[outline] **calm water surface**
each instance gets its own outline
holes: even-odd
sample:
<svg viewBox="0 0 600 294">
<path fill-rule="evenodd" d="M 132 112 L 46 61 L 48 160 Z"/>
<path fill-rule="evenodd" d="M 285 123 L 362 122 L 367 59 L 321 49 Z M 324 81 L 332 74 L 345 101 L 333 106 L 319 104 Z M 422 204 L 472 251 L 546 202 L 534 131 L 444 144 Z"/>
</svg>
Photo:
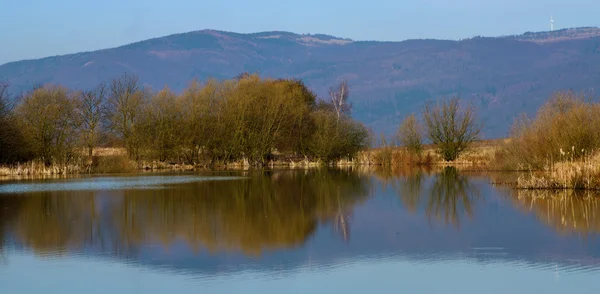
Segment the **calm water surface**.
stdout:
<svg viewBox="0 0 600 294">
<path fill-rule="evenodd" d="M 197 174 L 94 177 L 3 182 L 0 186 L 0 293 L 600 293 L 600 199 L 593 195 L 572 195 L 565 193 L 518 192 L 490 185 L 490 180 L 502 180 L 503 175 L 484 176 L 464 173 L 449 168 L 438 172 L 373 171 L 343 170 L 220 172 Z"/>
</svg>

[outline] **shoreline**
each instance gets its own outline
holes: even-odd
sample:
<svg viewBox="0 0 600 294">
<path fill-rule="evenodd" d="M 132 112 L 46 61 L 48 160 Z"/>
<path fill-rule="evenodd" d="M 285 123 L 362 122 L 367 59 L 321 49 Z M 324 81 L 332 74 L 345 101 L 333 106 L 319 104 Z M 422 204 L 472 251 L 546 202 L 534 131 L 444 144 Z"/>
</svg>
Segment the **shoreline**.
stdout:
<svg viewBox="0 0 600 294">
<path fill-rule="evenodd" d="M 556 191 L 570 190 L 583 191 L 600 191 L 600 178 L 594 175 L 600 170 L 592 162 L 600 161 L 600 155 L 594 157 L 586 163 L 578 162 L 566 162 L 553 166 L 553 169 L 531 170 L 509 170 L 501 168 L 493 162 L 496 151 L 501 149 L 503 140 L 478 142 L 454 162 L 445 162 L 437 155 L 433 146 L 427 146 L 422 156 L 430 158 L 426 165 L 410 161 L 415 159 L 408 157 L 405 149 L 401 147 L 383 147 L 360 151 L 355 158 L 342 160 L 327 165 L 321 161 L 298 156 L 282 155 L 264 164 L 252 164 L 244 160 L 228 163 L 201 163 L 193 164 L 152 161 L 135 161 L 127 159 L 123 148 L 98 148 L 93 152 L 96 159 L 95 167 L 88 165 L 80 158 L 69 165 L 56 165 L 46 166 L 37 161 L 9 166 L 0 166 L 0 182 L 10 180 L 28 178 L 57 178 L 78 175 L 93 175 L 167 173 L 228 170 L 233 171 L 244 171 L 256 169 L 299 169 L 334 168 L 355 168 L 367 170 L 386 170 L 391 174 L 406 174 L 410 170 L 438 170 L 448 167 L 455 167 L 461 172 L 490 174 L 490 184 L 525 191 L 537 190 Z"/>
</svg>

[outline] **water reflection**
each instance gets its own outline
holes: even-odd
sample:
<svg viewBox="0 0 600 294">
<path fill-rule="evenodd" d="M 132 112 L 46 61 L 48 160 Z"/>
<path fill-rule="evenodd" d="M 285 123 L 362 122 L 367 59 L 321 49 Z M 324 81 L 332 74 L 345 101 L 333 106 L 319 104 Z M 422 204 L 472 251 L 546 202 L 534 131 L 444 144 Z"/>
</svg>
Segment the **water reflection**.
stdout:
<svg viewBox="0 0 600 294">
<path fill-rule="evenodd" d="M 356 270 L 350 276 L 373 280 L 373 268 L 388 273 L 395 281 L 401 268 L 407 280 L 419 281 L 407 292 L 418 292 L 434 270 L 440 275 L 455 274 L 454 280 L 467 277 L 455 268 L 459 265 L 495 282 L 501 273 L 492 273 L 490 269 L 501 266 L 511 273 L 543 274 L 555 271 L 563 277 L 569 275 L 581 277 L 600 269 L 600 238 L 592 236 L 598 232 L 598 199 L 588 195 L 555 195 L 497 189 L 489 184 L 489 179 L 472 175 L 451 167 L 433 170 L 422 169 L 338 170 L 219 172 L 210 176 L 236 177 L 226 181 L 197 181 L 194 175 L 143 177 L 134 180 L 142 190 L 118 180 L 123 189 L 40 191 L 40 181 L 33 191 L 23 182 L 19 193 L 0 195 L 0 244 L 7 266 L 0 266 L 0 284 L 5 281 L 15 285 L 18 279 L 2 278 L 4 273 L 16 276 L 24 268 L 41 268 L 38 276 L 47 276 L 48 272 L 60 269 L 67 277 L 70 272 L 97 281 L 97 275 L 82 273 L 103 263 L 113 276 L 128 276 L 137 271 L 155 271 L 152 281 L 158 277 L 173 281 L 178 276 L 189 275 L 205 284 L 218 279 L 222 285 L 247 286 L 242 280 L 250 273 L 256 273 L 266 285 L 287 279 L 292 282 L 300 275 L 305 275 L 306 284 L 322 277 L 326 285 L 342 285 L 353 278 L 340 278 L 334 281 L 325 278 L 349 268 Z M 87 187 L 90 180 L 104 187 L 111 178 L 93 179 L 77 178 L 75 187 Z M 586 240 L 568 235 L 583 232 Z M 39 255 L 62 256 L 53 259 L 38 258 Z M 123 271 L 116 275 L 111 269 L 121 266 Z M 465 285 L 473 280 L 469 275 L 461 284 Z M 61 266 L 64 260 L 70 260 L 70 266 Z M 69 181 L 62 181 L 60 185 L 69 186 Z M 128 286 L 131 282 L 125 278 L 123 284 Z M 530 283 L 531 275 L 522 278 Z"/>
<path fill-rule="evenodd" d="M 471 183 L 468 177 L 459 172 L 457 168 L 453 167 L 445 167 L 433 174 L 430 169 L 388 169 L 376 173 L 382 180 L 382 181 L 392 185 L 407 210 L 414 213 L 423 208 L 429 221 L 439 223 L 439 222 L 459 228 L 463 218 L 472 218 L 474 211 L 474 204 L 480 197 L 480 192 L 476 186 Z"/>
<path fill-rule="evenodd" d="M 81 192 L 75 195 L 65 192 L 52 192 L 48 193 L 34 193 L 28 197 L 16 197 L 19 201 L 15 217 L 8 220 L 15 236 L 20 241 L 40 254 L 61 253 L 69 249 L 80 248 L 94 244 L 100 230 L 98 222 L 98 215 L 94 199 L 90 197 L 94 193 L 86 192 Z"/>
<path fill-rule="evenodd" d="M 258 255 L 267 250 L 291 248 L 301 245 L 313 234 L 319 224 L 332 223 L 342 239 L 349 241 L 349 220 L 353 206 L 366 198 L 369 190 L 369 180 L 360 178 L 353 172 L 320 170 L 303 172 L 281 171 L 265 174 L 251 175 L 250 179 L 240 179 L 233 181 L 210 181 L 188 182 L 175 186 L 171 189 L 153 189 L 113 191 L 62 191 L 40 192 L 0 197 L 0 205 L 12 214 L 2 215 L 0 227 L 13 233 L 17 241 L 39 253 L 60 252 L 85 248 L 93 248 L 119 255 L 133 255 L 145 244 L 160 244 L 167 249 L 178 241 L 183 241 L 196 250 L 243 252 L 249 255 Z M 3 237 L 8 233 L 2 232 Z"/>
<path fill-rule="evenodd" d="M 600 194 L 588 191 L 561 191 L 539 190 L 517 190 L 508 194 L 513 203 L 523 211 L 534 213 L 539 220 L 551 227 L 562 235 L 577 235 L 586 238 L 600 234 Z"/>
<path fill-rule="evenodd" d="M 416 170 L 406 175 L 400 179 L 400 184 L 394 187 L 399 191 L 400 198 L 401 200 L 409 211 L 414 212 L 418 209 L 421 199 L 423 186 L 423 182 L 425 178 L 425 172 L 421 170 Z"/>
<path fill-rule="evenodd" d="M 429 217 L 439 220 L 443 220 L 445 224 L 451 224 L 460 228 L 461 218 L 465 216 L 472 219 L 474 202 L 479 199 L 480 194 L 476 186 L 472 185 L 467 177 L 463 175 L 454 167 L 445 167 L 443 171 L 434 177 L 432 186 L 428 195 L 427 208 L 426 212 Z"/>
</svg>

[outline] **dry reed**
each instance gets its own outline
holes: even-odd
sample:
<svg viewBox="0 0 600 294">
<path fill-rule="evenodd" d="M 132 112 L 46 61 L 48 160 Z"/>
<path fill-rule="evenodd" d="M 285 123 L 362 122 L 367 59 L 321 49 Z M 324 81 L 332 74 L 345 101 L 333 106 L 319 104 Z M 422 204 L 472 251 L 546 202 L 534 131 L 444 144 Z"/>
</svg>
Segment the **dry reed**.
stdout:
<svg viewBox="0 0 600 294">
<path fill-rule="evenodd" d="M 454 166 L 459 166 L 463 165 L 470 166 L 488 166 L 493 159 L 498 148 L 497 143 L 483 144 L 475 145 L 461 154 L 457 159 L 451 162 L 444 161 L 435 148 L 435 146 L 429 146 L 419 154 L 415 154 L 402 147 L 387 147 L 372 149 L 365 151 L 359 152 L 355 161 L 359 164 L 364 165 L 399 166 L 426 166 L 431 165 Z"/>
<path fill-rule="evenodd" d="M 568 161 L 560 161 L 556 163 L 550 162 L 543 171 L 531 171 L 526 175 L 520 176 L 517 181 L 517 188 L 524 189 L 570 189 L 593 190 L 600 190 L 600 152 L 594 155 L 584 156 L 579 160 L 575 160 L 573 155 Z M 568 154 L 563 152 L 565 157 L 570 155 Z"/>
<path fill-rule="evenodd" d="M 82 167 L 81 163 L 59 164 L 54 164 L 47 166 L 43 162 L 39 161 L 30 161 L 32 162 L 20 163 L 9 166 L 0 167 L 0 176 L 18 176 L 41 175 L 56 175 L 75 174 L 80 173 L 84 170 Z"/>
</svg>

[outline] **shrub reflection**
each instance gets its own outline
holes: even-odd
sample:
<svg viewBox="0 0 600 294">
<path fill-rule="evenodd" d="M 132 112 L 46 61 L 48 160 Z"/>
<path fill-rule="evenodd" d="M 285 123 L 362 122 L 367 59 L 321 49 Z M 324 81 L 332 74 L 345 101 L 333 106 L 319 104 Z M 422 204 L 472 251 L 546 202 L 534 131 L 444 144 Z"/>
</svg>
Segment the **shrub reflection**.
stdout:
<svg viewBox="0 0 600 294">
<path fill-rule="evenodd" d="M 408 211 L 415 213 L 422 209 L 430 222 L 441 222 L 445 224 L 460 227 L 461 221 L 464 217 L 472 218 L 474 211 L 474 204 L 480 198 L 480 194 L 478 190 L 470 181 L 468 177 L 462 174 L 454 167 L 444 167 L 437 171 L 433 171 L 429 169 L 402 169 L 379 171 L 374 173 L 386 183 L 391 184 L 398 195 L 401 201 Z"/>
<path fill-rule="evenodd" d="M 160 244 L 166 248 L 180 240 L 199 251 L 204 249 L 211 252 L 228 251 L 239 251 L 252 255 L 260 254 L 265 251 L 300 246 L 313 234 L 319 224 L 331 224 L 344 240 L 348 240 L 351 213 L 354 206 L 365 199 L 369 190 L 370 181 L 350 171 L 332 170 L 313 170 L 309 171 L 282 171 L 253 173 L 249 179 L 225 181 L 206 181 L 151 190 L 129 190 L 114 192 L 47 192 L 4 196 L 0 197 L 0 204 L 15 213 L 0 216 L 0 224 L 2 239 L 11 231 L 18 241 L 40 253 L 53 252 L 62 252 L 85 247 L 91 247 L 116 254 L 132 254 L 145 244 Z"/>
</svg>

